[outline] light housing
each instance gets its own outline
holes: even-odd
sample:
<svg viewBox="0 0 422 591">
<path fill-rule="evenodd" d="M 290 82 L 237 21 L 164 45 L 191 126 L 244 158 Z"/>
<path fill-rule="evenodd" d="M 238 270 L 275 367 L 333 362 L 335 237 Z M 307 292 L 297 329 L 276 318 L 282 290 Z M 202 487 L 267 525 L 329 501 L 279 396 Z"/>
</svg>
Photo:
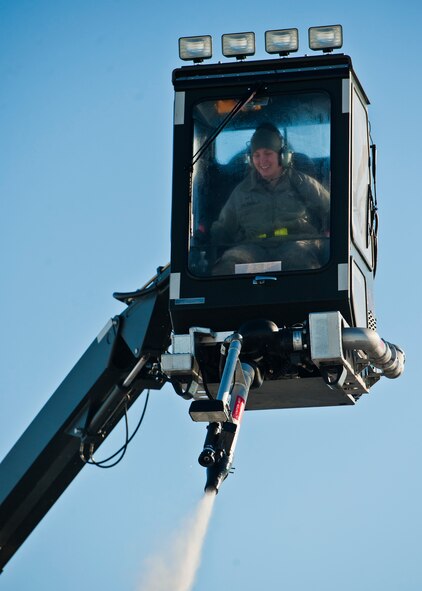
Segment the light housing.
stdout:
<svg viewBox="0 0 422 591">
<path fill-rule="evenodd" d="M 187 61 L 193 61 L 196 63 L 201 62 L 212 57 L 212 39 L 210 35 L 202 35 L 204 36 L 183 37 L 179 38 L 179 53 L 180 59 Z"/>
<path fill-rule="evenodd" d="M 281 56 L 286 56 L 290 53 L 298 50 L 298 28 L 290 28 L 292 29 L 275 30 L 265 31 L 265 48 L 267 53 L 272 54 L 278 54 Z"/>
<path fill-rule="evenodd" d="M 342 47 L 343 42 L 342 25 L 333 25 L 331 26 L 310 27 L 308 32 L 309 34 L 309 46 L 311 50 L 321 50 L 324 52 L 330 52 L 334 49 Z"/>
<path fill-rule="evenodd" d="M 243 59 L 250 55 L 254 55 L 255 51 L 255 34 L 252 32 L 246 32 L 242 33 L 222 34 L 222 52 L 225 57 L 236 57 L 236 59 Z"/>
</svg>

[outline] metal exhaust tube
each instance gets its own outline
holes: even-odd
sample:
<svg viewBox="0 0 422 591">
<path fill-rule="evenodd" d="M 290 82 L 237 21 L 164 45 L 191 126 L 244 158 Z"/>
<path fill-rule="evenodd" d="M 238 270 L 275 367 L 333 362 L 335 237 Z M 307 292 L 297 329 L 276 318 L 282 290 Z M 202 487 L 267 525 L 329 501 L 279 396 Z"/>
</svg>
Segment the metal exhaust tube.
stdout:
<svg viewBox="0 0 422 591">
<path fill-rule="evenodd" d="M 354 328 L 348 327 L 342 329 L 342 340 L 343 348 L 347 350 L 362 350 L 367 354 L 371 363 L 379 369 L 381 369 L 384 375 L 389 378 L 397 378 L 404 372 L 405 354 L 399 347 L 384 340 L 373 330 L 366 328 Z"/>
</svg>

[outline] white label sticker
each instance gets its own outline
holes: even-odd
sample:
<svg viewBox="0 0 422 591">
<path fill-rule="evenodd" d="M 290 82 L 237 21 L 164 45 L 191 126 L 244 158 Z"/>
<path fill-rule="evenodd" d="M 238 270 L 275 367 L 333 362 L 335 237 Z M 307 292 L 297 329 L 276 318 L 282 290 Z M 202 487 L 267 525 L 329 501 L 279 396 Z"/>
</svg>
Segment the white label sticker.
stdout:
<svg viewBox="0 0 422 591">
<path fill-rule="evenodd" d="M 257 273 L 274 272 L 281 271 L 282 265 L 281 261 L 268 261 L 270 262 L 251 263 L 247 263 L 235 264 L 235 274 L 248 274 Z"/>
<path fill-rule="evenodd" d="M 184 125 L 185 99 L 185 92 L 175 92 L 174 113 L 174 125 Z"/>
</svg>

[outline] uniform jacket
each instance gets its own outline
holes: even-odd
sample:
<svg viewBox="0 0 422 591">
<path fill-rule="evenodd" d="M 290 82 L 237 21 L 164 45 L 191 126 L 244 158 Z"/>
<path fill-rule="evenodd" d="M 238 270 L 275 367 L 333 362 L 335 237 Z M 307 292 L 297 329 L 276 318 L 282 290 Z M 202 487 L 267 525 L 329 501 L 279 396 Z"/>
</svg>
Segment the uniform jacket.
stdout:
<svg viewBox="0 0 422 591">
<path fill-rule="evenodd" d="M 329 230 L 329 209 L 330 199 L 328 191 L 319 183 L 311 177 L 292 168 L 286 168 L 276 185 L 272 186 L 253 170 L 233 191 L 220 213 L 218 220 L 212 225 L 211 234 L 213 244 L 238 244 L 244 242 L 259 241 L 265 238 L 282 237 L 290 237 L 296 239 L 323 236 Z"/>
</svg>

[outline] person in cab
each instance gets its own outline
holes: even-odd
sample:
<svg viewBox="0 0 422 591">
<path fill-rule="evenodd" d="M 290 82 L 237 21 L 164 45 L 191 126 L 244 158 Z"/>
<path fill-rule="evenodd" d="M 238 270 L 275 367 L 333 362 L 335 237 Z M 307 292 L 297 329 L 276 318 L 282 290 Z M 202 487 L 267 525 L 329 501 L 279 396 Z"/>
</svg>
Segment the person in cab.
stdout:
<svg viewBox="0 0 422 591">
<path fill-rule="evenodd" d="M 329 232 L 329 218 L 330 198 L 329 193 L 318 181 L 291 165 L 283 165 L 284 139 L 277 127 L 265 122 L 256 129 L 250 141 L 250 171 L 244 180 L 234 189 L 211 228 L 211 242 L 224 251 L 213 267 L 212 274 L 217 275 L 320 268 L 327 257 L 324 241 Z"/>
</svg>

